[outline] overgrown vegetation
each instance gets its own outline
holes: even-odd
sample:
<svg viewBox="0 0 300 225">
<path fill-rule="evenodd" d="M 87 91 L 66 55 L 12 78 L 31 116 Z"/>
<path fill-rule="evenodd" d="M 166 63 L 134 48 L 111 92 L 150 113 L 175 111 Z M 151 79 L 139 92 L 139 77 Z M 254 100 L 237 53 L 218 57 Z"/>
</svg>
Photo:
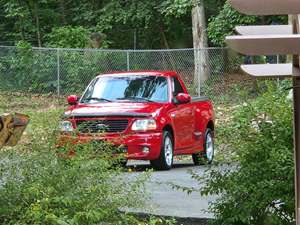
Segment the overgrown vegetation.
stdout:
<svg viewBox="0 0 300 225">
<path fill-rule="evenodd" d="M 143 186 L 145 177 L 141 176 L 129 182 L 127 180 L 114 165 L 114 161 L 109 157 L 112 153 L 113 148 L 106 144 L 90 144 L 92 145 L 76 146 L 74 149 L 76 155 L 72 157 L 58 157 L 54 148 L 40 147 L 23 153 L 10 151 L 1 153 L 1 178 L 0 197 L 1 201 L 0 210 L 0 223 L 5 224 L 107 224 L 137 224 L 138 220 L 134 216 L 120 212 L 120 209 L 127 207 L 134 207 L 141 206 L 142 202 L 146 199 Z"/>
<path fill-rule="evenodd" d="M 63 109 L 55 107 L 58 100 L 49 96 L 28 95 L 1 93 L 0 98 L 0 113 L 12 111 L 20 111 L 31 116 L 31 121 L 19 145 L 12 148 L 7 148 L 0 153 L 0 224 L 17 224 L 21 225 L 30 224 L 58 224 L 62 225 L 89 224 L 129 224 L 151 225 L 164 224 L 173 224 L 173 220 L 166 221 L 162 219 L 154 217 L 143 219 L 139 218 L 132 214 L 122 211 L 127 208 L 143 207 L 143 203 L 149 199 L 144 185 L 149 175 L 149 171 L 137 176 L 130 176 L 117 166 L 120 158 L 111 156 L 117 149 L 111 144 L 104 142 L 81 145 L 58 149 L 55 146 L 56 129 L 58 124 L 58 120 Z"/>
<path fill-rule="evenodd" d="M 268 82 L 267 85 L 262 85 L 265 89 L 262 95 L 254 99 L 246 101 L 243 105 L 235 109 L 231 122 L 221 129 L 219 128 L 218 133 L 234 151 L 234 156 L 237 163 L 229 166 L 222 166 L 221 169 L 214 169 L 207 172 L 207 176 L 202 177 L 192 172 L 192 176 L 201 183 L 200 191 L 202 195 L 219 195 L 218 200 L 210 205 L 210 210 L 215 213 L 216 219 L 212 224 L 221 225 L 281 225 L 294 224 L 294 172 L 293 149 L 292 108 L 292 101 L 287 98 L 288 93 L 285 89 L 291 85 L 289 82 Z"/>
</svg>

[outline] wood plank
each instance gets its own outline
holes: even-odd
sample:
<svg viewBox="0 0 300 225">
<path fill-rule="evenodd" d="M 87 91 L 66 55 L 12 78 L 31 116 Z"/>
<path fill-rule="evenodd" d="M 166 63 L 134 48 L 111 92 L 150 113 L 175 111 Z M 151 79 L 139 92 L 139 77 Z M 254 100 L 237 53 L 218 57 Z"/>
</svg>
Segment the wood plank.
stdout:
<svg viewBox="0 0 300 225">
<path fill-rule="evenodd" d="M 292 35 L 258 35 L 236 36 L 226 36 L 226 42 L 229 47 L 238 52 L 245 55 L 266 55 L 291 54 L 298 55 L 300 52 L 300 34 L 294 34 Z"/>
<path fill-rule="evenodd" d="M 251 75 L 251 76 L 267 78 L 281 77 L 285 77 L 300 76 L 300 72 L 299 68 L 294 67 L 291 63 L 289 64 L 264 64 L 246 65 L 242 65 L 241 68 L 245 73 Z"/>
<path fill-rule="evenodd" d="M 237 26 L 235 29 L 237 32 L 238 33 L 242 35 L 280 35 L 293 34 L 293 30 L 292 25 L 269 25 L 265 26 L 259 25 L 261 26 Z"/>
<path fill-rule="evenodd" d="M 300 14 L 300 4 L 299 0 L 229 0 L 229 2 L 233 8 L 234 8 L 240 12 L 249 15 L 279 15 L 296 14 Z"/>
</svg>

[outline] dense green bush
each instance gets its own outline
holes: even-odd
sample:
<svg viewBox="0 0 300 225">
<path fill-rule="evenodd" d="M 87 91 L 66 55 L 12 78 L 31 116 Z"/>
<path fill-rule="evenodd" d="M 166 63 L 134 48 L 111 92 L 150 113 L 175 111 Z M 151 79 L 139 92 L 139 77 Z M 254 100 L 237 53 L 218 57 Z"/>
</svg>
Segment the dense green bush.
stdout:
<svg viewBox="0 0 300 225">
<path fill-rule="evenodd" d="M 90 31 L 87 29 L 81 26 L 74 27 L 70 26 L 64 26 L 66 27 L 61 27 L 53 28 L 51 33 L 47 35 L 48 42 L 48 46 L 50 47 L 61 48 L 83 48 L 87 47 L 89 40 Z"/>
<path fill-rule="evenodd" d="M 120 210 L 125 208 L 142 206 L 143 201 L 147 199 L 145 192 L 144 184 L 148 174 L 135 177 L 121 174 L 121 169 L 115 166 L 118 158 L 112 158 L 110 154 L 117 149 L 110 144 L 104 142 L 79 145 L 73 148 L 75 156 L 69 157 L 70 154 L 63 154 L 61 149 L 59 158 L 55 149 L 52 149 L 43 144 L 37 149 L 21 152 L 1 152 L 0 159 L 0 224 L 58 224 L 62 225 L 89 224 L 138 224 L 138 220 L 132 215 L 121 212 Z M 37 146 L 39 145 L 30 145 L 30 147 Z"/>
<path fill-rule="evenodd" d="M 284 88 L 290 84 L 279 85 L 270 81 L 265 87 L 265 92 L 259 97 L 244 104 L 237 109 L 233 116 L 232 122 L 228 127 L 219 128 L 218 133 L 226 144 L 229 144 L 234 151 L 237 163 L 208 171 L 207 176 L 203 177 L 193 173 L 193 177 L 198 180 L 202 187 L 200 190 L 201 194 L 206 195 L 210 194 L 219 196 L 218 200 L 211 204 L 210 210 L 217 216 L 213 224 L 222 225 L 279 225 L 294 224 L 294 172 L 293 149 L 292 106 L 292 102 L 286 98 L 288 93 Z"/>
</svg>

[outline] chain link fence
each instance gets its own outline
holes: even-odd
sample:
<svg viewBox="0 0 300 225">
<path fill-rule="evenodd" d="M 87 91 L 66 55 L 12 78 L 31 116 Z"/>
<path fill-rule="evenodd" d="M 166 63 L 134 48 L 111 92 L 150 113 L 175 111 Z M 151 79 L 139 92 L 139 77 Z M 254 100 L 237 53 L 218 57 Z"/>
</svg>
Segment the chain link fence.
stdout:
<svg viewBox="0 0 300 225">
<path fill-rule="evenodd" d="M 189 91 L 193 95 L 205 95 L 216 101 L 221 101 L 228 93 L 231 87 L 230 81 L 237 70 L 241 57 L 224 48 L 190 49 L 166 50 L 122 50 L 62 49 L 34 48 L 28 49 L 2 46 L 0 49 L 0 91 L 7 91 L 26 92 L 42 94 L 54 94 L 60 96 L 65 96 L 71 94 L 75 94 L 80 95 L 91 80 L 98 74 L 119 71 L 154 70 L 169 70 L 178 72 L 184 81 Z"/>
</svg>

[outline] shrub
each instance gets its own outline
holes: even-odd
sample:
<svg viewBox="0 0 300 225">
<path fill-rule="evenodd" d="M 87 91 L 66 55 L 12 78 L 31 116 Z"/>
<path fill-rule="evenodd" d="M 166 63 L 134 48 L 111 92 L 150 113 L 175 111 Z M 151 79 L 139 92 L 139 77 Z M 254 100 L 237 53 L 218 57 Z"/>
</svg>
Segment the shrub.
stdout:
<svg viewBox="0 0 300 225">
<path fill-rule="evenodd" d="M 64 26 L 66 27 L 61 27 L 53 28 L 52 32 L 48 35 L 47 34 L 48 44 L 50 47 L 63 48 L 84 48 L 88 45 L 89 39 L 90 31 L 87 29 L 81 26 L 74 27 L 70 26 Z"/>
<path fill-rule="evenodd" d="M 201 177 L 193 172 L 193 177 L 198 180 L 201 185 L 200 192 L 204 195 L 219 195 L 219 197 L 215 202 L 211 204 L 210 209 L 215 215 L 216 219 L 212 224 L 223 225 L 259 225 L 270 224 L 275 225 L 294 224 L 294 172 L 293 149 L 292 108 L 292 101 L 286 99 L 288 92 L 284 89 L 271 82 L 266 85 L 266 91 L 262 96 L 243 104 L 243 106 L 238 108 L 234 114 L 232 122 L 229 127 L 224 127 L 221 131 L 223 136 L 235 151 L 237 163 L 233 165 L 210 170 L 205 177 Z"/>
<path fill-rule="evenodd" d="M 74 146 L 73 149 L 76 153 L 76 157 L 58 157 L 55 149 L 50 148 L 43 145 L 39 149 L 23 152 L 1 152 L 0 171 L 0 224 L 59 224 L 63 225 L 88 224 L 137 224 L 138 220 L 132 215 L 119 211 L 124 208 L 141 206 L 146 198 L 144 184 L 147 177 L 147 173 L 137 177 L 125 177 L 120 173 L 121 169 L 115 166 L 117 158 L 111 158 L 112 151 L 117 150 L 111 144 L 103 142 Z"/>
</svg>

